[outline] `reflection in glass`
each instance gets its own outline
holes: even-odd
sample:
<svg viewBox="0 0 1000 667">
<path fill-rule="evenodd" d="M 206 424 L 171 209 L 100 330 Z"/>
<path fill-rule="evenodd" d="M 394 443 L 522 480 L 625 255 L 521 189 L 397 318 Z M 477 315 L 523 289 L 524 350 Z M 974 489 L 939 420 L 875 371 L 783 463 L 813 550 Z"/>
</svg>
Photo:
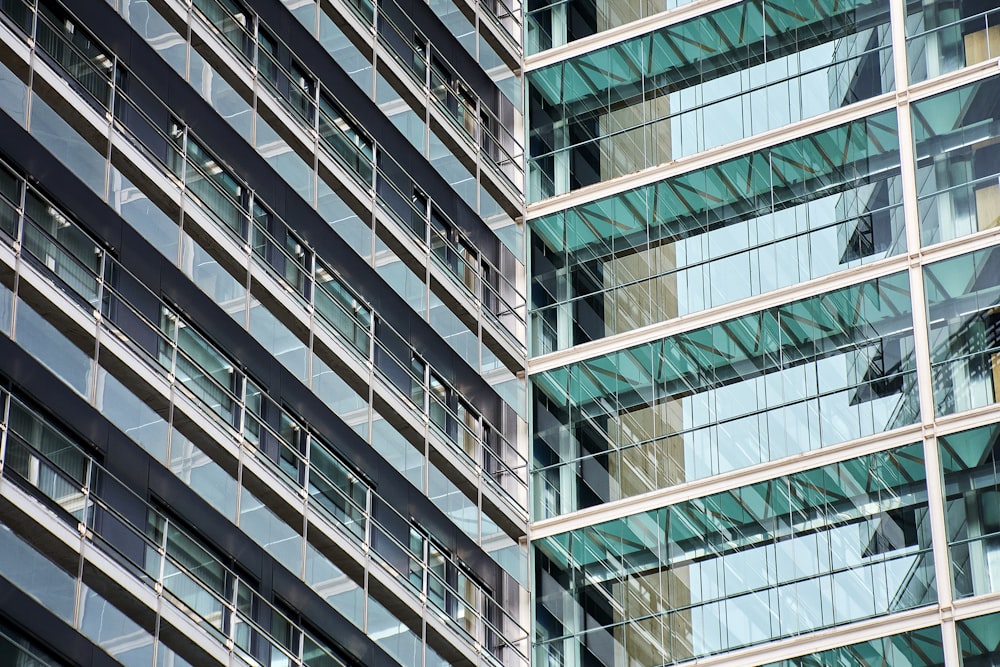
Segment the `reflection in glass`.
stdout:
<svg viewBox="0 0 1000 667">
<path fill-rule="evenodd" d="M 1000 425 L 992 425 L 939 438 L 939 445 L 945 485 L 945 514 L 954 583 L 954 595 L 960 598 L 1000 591 L 1000 472 L 997 465 L 1000 460 L 998 444 Z"/>
<path fill-rule="evenodd" d="M 845 667 L 849 665 L 879 665 L 895 667 L 945 667 L 941 629 L 937 626 L 897 634 L 882 638 L 768 664 L 764 667 Z"/>
<path fill-rule="evenodd" d="M 1000 53 L 1000 10 L 992 0 L 907 0 L 906 12 L 907 56 L 911 82 L 918 82 L 997 57 Z"/>
<path fill-rule="evenodd" d="M 576 40 L 626 24 L 641 18 L 688 4 L 694 0 L 632 0 L 625 2 L 618 0 L 532 0 L 526 4 L 524 55 L 530 55 L 551 48 L 557 47 Z"/>
<path fill-rule="evenodd" d="M 727 303 L 898 254 L 905 249 L 896 116 L 892 110 L 751 154 L 532 220 L 532 354 L 542 354 Z"/>
<path fill-rule="evenodd" d="M 536 541 L 536 654 L 539 664 L 627 666 L 672 663 L 933 603 L 936 599 L 922 445 L 916 444 L 854 459 L 583 528 Z"/>
<path fill-rule="evenodd" d="M 928 265 L 923 269 L 927 302 L 935 412 L 939 416 L 963 411 L 997 402 L 1000 396 L 1000 312 L 996 307 L 1000 302 L 1000 248 L 989 248 Z"/>
<path fill-rule="evenodd" d="M 956 623 L 963 667 L 970 667 L 985 666 L 992 663 L 1000 654 L 1000 634 L 996 631 L 1000 621 L 1000 614 L 992 614 L 960 621 Z"/>
<path fill-rule="evenodd" d="M 1000 113 L 1000 77 L 995 77 L 922 100 L 911 105 L 917 175 L 917 190 L 922 244 L 927 245 L 974 233 L 1000 225 L 1000 145 L 995 140 Z"/>
<path fill-rule="evenodd" d="M 529 148 L 528 200 L 536 201 L 676 159 L 783 126 L 893 90 L 894 83 L 889 35 L 889 6 L 883 2 L 861 0 L 827 3 L 768 0 L 761 2 L 743 2 L 527 73 L 530 127 Z"/>
<path fill-rule="evenodd" d="M 794 455 L 914 423 L 918 416 L 910 298 L 906 273 L 900 273 L 534 375 L 534 516 L 551 516 Z"/>
</svg>

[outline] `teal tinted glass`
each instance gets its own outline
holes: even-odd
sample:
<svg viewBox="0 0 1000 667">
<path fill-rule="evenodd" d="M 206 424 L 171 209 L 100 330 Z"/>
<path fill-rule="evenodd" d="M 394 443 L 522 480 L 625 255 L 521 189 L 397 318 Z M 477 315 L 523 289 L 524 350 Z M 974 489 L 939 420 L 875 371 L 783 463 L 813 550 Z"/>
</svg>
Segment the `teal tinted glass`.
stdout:
<svg viewBox="0 0 1000 667">
<path fill-rule="evenodd" d="M 751 154 L 532 220 L 532 352 L 538 355 L 731 302 L 898 254 L 905 249 L 896 114 L 892 110 Z"/>
<path fill-rule="evenodd" d="M 908 0 L 906 10 L 907 58 L 911 83 L 931 78 L 1000 56 L 1000 8 L 989 0 Z"/>
<path fill-rule="evenodd" d="M 922 446 L 917 444 L 850 460 L 595 525 L 535 541 L 536 636 L 535 659 L 546 665 L 552 657 L 567 665 L 651 665 L 668 664 L 928 604 L 936 601 Z"/>
<path fill-rule="evenodd" d="M 944 653 L 942 643 L 942 635 L 940 626 L 932 627 L 899 634 L 769 664 L 764 667 L 855 667 L 859 665 L 903 667 L 944 667 Z"/>
<path fill-rule="evenodd" d="M 679 158 L 829 111 L 891 90 L 894 84 L 889 39 L 889 5 L 873 0 L 806 2 L 798 0 L 769 0 L 765 2 L 743 2 L 530 72 L 527 76 L 529 96 L 529 201 L 535 201 Z"/>
<path fill-rule="evenodd" d="M 965 667 L 971 667 L 975 665 L 986 665 L 991 663 L 980 660 L 984 658 L 1000 658 L 1000 632 L 996 632 L 1000 624 L 1000 614 L 991 614 L 970 619 L 962 620 L 956 623 L 962 660 Z"/>
<path fill-rule="evenodd" d="M 570 42 L 632 22 L 641 18 L 688 4 L 694 0 L 632 0 L 628 2 L 612 0 L 533 0 L 528 2 L 525 17 L 524 51 L 528 55 L 563 45 Z"/>
<path fill-rule="evenodd" d="M 918 413 L 909 289 L 906 273 L 900 273 L 533 375 L 534 471 L 534 516 L 546 517 L 789 456 L 915 423 Z"/>
<path fill-rule="evenodd" d="M 1000 469 L 1000 452 L 997 447 L 1000 425 L 992 425 L 939 438 L 939 445 L 946 492 L 945 515 L 954 584 L 955 597 L 967 597 L 1000 591 Z"/>
<path fill-rule="evenodd" d="M 998 402 L 1000 386 L 1000 332 L 997 327 L 1000 312 L 995 308 L 1000 302 L 1000 248 L 989 248 L 928 265 L 924 269 L 925 292 L 927 297 L 931 360 L 933 377 L 935 411 L 938 416 L 971 409 Z"/>
<path fill-rule="evenodd" d="M 1000 77 L 995 77 L 911 104 L 917 175 L 917 190 L 922 244 L 927 245 L 982 231 L 1000 225 L 1000 145 L 993 141 L 1000 115 L 997 99 L 1000 94 Z"/>
</svg>

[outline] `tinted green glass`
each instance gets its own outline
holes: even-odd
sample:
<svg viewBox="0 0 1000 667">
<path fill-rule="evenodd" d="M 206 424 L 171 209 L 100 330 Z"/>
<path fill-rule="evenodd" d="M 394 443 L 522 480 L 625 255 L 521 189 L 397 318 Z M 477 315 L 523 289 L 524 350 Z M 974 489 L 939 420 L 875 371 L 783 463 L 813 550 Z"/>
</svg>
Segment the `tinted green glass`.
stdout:
<svg viewBox="0 0 1000 667">
<path fill-rule="evenodd" d="M 613 0 L 536 0 L 527 3 L 525 17 L 525 35 L 524 50 L 527 55 L 563 45 L 570 42 L 632 22 L 641 18 L 688 4 L 694 0 L 632 0 L 628 2 Z"/>
<path fill-rule="evenodd" d="M 917 175 L 917 187 L 922 245 L 928 245 L 988 229 L 1000 225 L 1000 145 L 992 140 L 1000 113 L 996 100 L 1000 92 L 1000 77 L 995 77 L 911 104 Z"/>
<path fill-rule="evenodd" d="M 858 665 L 877 665 L 897 667 L 944 667 L 944 655 L 940 626 L 928 628 L 899 634 L 818 653 L 807 655 L 770 664 L 765 667 L 854 667 Z"/>
<path fill-rule="evenodd" d="M 1000 591 L 1000 472 L 998 468 L 1000 453 L 997 449 L 997 437 L 1000 433 L 1000 426 L 993 425 L 939 438 L 939 444 L 946 492 L 945 515 L 954 584 L 955 597 L 967 597 Z"/>
<path fill-rule="evenodd" d="M 529 200 L 535 201 L 702 151 L 887 92 L 895 85 L 889 47 L 889 5 L 871 0 L 808 2 L 797 0 L 771 0 L 761 3 L 744 2 L 573 58 L 529 73 Z"/>
<path fill-rule="evenodd" d="M 918 415 L 913 354 L 912 320 L 907 275 L 899 273 L 697 330 L 601 356 L 534 376 L 534 516 L 546 517 L 797 454 L 914 423 Z"/>
<path fill-rule="evenodd" d="M 1000 614 L 992 614 L 956 622 L 963 665 L 967 667 L 991 664 L 981 658 L 1000 658 L 1000 633 L 997 632 L 997 628 L 1000 624 Z"/>
<path fill-rule="evenodd" d="M 532 353 L 541 354 L 728 303 L 900 253 L 905 249 L 896 116 L 892 111 L 843 125 L 759 152 L 532 220 Z"/>
<path fill-rule="evenodd" d="M 925 292 L 927 296 L 931 362 L 932 366 L 935 410 L 939 416 L 996 403 L 999 377 L 996 370 L 1000 363 L 1000 336 L 996 326 L 1000 315 L 994 307 L 1000 303 L 1000 248 L 989 248 L 928 265 L 924 269 Z"/>
<path fill-rule="evenodd" d="M 567 665 L 585 665 L 601 659 L 605 665 L 662 664 L 675 662 L 932 603 L 936 601 L 922 447 L 918 444 L 851 460 L 588 527 L 536 541 L 536 659 L 545 665 L 550 657 L 561 656 Z"/>
</svg>

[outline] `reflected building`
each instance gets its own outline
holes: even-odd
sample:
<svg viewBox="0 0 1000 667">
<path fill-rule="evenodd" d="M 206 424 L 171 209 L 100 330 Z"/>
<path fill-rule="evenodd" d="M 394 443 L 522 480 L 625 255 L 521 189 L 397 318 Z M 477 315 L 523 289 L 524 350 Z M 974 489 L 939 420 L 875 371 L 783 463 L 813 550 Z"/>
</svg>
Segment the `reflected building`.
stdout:
<svg viewBox="0 0 1000 667">
<path fill-rule="evenodd" d="M 1000 9 L 990 2 L 936 0 L 563 2 L 529 2 L 525 20 L 530 303 L 528 321 L 532 443 L 533 658 L 536 664 L 574 666 L 697 665 L 991 665 L 1000 659 L 998 478 L 1000 250 L 999 252 Z"/>
</svg>

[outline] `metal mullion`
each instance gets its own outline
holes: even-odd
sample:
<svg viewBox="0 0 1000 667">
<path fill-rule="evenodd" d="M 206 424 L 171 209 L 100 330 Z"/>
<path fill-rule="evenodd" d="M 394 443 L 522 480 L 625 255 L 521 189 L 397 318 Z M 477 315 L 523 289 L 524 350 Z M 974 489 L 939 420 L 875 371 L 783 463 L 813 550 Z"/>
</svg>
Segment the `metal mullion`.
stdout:
<svg viewBox="0 0 1000 667">
<path fill-rule="evenodd" d="M 935 415 L 933 378 L 931 366 L 927 305 L 924 286 L 917 189 L 914 139 L 908 91 L 908 67 L 905 28 L 906 10 L 902 0 L 890 0 L 890 12 L 894 71 L 897 93 L 897 128 L 899 143 L 904 220 L 909 264 L 909 276 L 915 360 L 921 421 L 924 428 L 923 449 L 935 584 L 938 606 L 942 614 L 941 632 L 946 667 L 957 667 L 960 663 L 956 630 L 952 614 L 953 591 L 944 496 L 945 492 L 938 447 L 934 432 Z"/>
</svg>

